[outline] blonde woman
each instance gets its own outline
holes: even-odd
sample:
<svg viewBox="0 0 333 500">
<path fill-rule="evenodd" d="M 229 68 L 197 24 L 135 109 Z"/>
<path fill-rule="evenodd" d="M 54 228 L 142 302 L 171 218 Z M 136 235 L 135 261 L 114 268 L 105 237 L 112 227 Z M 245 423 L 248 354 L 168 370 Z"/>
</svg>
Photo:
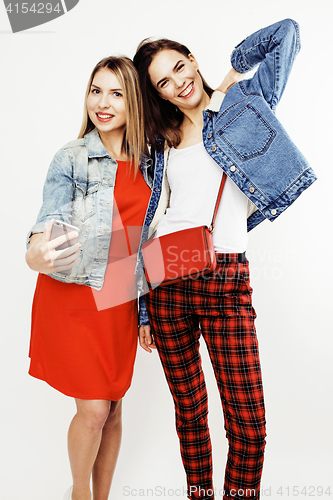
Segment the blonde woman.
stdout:
<svg viewBox="0 0 333 500">
<path fill-rule="evenodd" d="M 92 72 L 86 92 L 84 120 L 78 139 L 69 143 L 57 152 L 48 171 L 43 193 L 43 204 L 36 222 L 30 233 L 26 261 L 32 269 L 39 272 L 33 304 L 29 374 L 44 381 L 61 392 L 76 399 L 77 412 L 69 426 L 68 441 L 69 456 L 74 483 L 65 496 L 65 500 L 91 500 L 90 481 L 92 476 L 93 500 L 107 500 L 120 446 L 121 436 L 121 400 L 131 384 L 137 345 L 138 327 L 146 332 L 149 328 L 145 308 L 141 306 L 138 320 L 137 285 L 135 273 L 136 251 L 140 241 L 141 229 L 150 195 L 149 160 L 144 153 L 143 115 L 141 98 L 136 71 L 131 61 L 125 57 L 109 57 L 99 62 Z M 65 239 L 64 235 L 50 240 L 53 218 L 71 224 L 79 229 L 78 242 L 65 251 L 56 249 Z M 74 230 L 69 236 L 70 240 L 78 236 Z"/>
</svg>

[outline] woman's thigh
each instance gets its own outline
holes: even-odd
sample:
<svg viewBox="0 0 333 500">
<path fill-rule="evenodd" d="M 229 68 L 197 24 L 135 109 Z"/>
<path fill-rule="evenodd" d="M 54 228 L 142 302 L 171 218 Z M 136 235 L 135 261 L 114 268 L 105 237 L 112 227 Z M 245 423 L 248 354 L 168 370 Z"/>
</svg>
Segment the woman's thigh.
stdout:
<svg viewBox="0 0 333 500">
<path fill-rule="evenodd" d="M 149 315 L 151 328 L 169 387 L 174 398 L 178 413 L 186 414 L 186 418 L 196 418 L 206 411 L 207 397 L 204 376 L 202 369 L 199 348 L 200 329 L 197 316 L 188 311 L 185 305 L 186 297 L 181 292 L 181 286 L 170 285 L 165 287 L 159 287 L 151 291 L 146 298 L 147 309 Z"/>
<path fill-rule="evenodd" d="M 240 263 L 232 262 L 220 263 L 215 274 L 211 276 L 211 280 L 206 280 L 204 284 L 204 290 L 207 297 L 206 303 L 200 302 L 200 327 L 207 346 L 214 370 L 220 393 L 225 416 L 226 429 L 239 434 L 242 428 L 245 433 L 253 433 L 255 428 L 260 429 L 259 433 L 264 432 L 265 418 L 264 400 L 259 355 L 258 342 L 256 334 L 255 323 L 256 314 L 252 306 L 252 288 L 250 287 L 248 263 Z"/>
</svg>

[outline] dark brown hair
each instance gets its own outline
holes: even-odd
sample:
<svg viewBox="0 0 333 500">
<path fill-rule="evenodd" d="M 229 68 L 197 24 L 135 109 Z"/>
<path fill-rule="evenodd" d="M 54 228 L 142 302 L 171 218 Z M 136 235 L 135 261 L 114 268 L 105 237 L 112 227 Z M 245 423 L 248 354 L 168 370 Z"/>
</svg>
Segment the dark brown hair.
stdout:
<svg viewBox="0 0 333 500">
<path fill-rule="evenodd" d="M 182 54 L 187 58 L 191 52 L 187 47 L 177 42 L 167 39 L 159 39 L 154 41 L 148 38 L 142 41 L 139 45 L 133 60 L 138 72 L 143 99 L 143 106 L 145 126 L 145 130 L 147 142 L 157 150 L 164 150 L 164 140 L 169 147 L 180 145 L 181 135 L 179 128 L 183 121 L 184 115 L 176 106 L 168 101 L 161 98 L 151 82 L 148 71 L 154 57 L 159 52 L 163 50 L 174 50 Z M 203 83 L 204 91 L 211 97 L 213 90 L 206 82 L 199 71 L 198 71 Z"/>
</svg>

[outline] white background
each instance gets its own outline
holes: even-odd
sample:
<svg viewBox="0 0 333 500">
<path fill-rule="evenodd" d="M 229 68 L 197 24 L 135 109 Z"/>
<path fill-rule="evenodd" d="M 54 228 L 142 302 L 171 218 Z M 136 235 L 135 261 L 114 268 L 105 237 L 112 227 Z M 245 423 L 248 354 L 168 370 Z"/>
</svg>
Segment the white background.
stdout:
<svg viewBox="0 0 333 500">
<path fill-rule="evenodd" d="M 256 0 L 220 1 L 182 0 L 154 1 L 80 0 L 79 4 L 67 14 L 45 25 L 13 35 L 2 2 L 0 6 L 1 88 L 1 336 L 0 354 L 1 384 L 1 466 L 0 498 L 4 500 L 60 500 L 71 481 L 66 445 L 67 428 L 75 410 L 74 402 L 38 380 L 27 376 L 30 314 L 36 276 L 25 264 L 25 235 L 35 220 L 41 201 L 43 183 L 50 160 L 63 144 L 77 137 L 81 122 L 85 88 L 92 68 L 103 56 L 122 53 L 132 57 L 140 40 L 149 36 L 166 36 L 188 45 L 199 62 L 201 71 L 212 86 L 217 86 L 229 68 L 229 56 L 234 46 L 253 31 L 286 17 L 292 17 L 301 24 L 302 47 L 276 115 L 317 172 L 319 180 L 302 195 L 291 208 L 273 223 L 264 222 L 250 234 L 248 254 L 250 258 L 267 412 L 267 443 L 262 485 L 264 498 L 292 498 L 305 487 L 330 487 L 333 496 L 332 421 L 332 220 L 330 215 L 332 191 L 332 71 L 331 34 L 333 9 L 329 0 Z M 186 498 L 177 489 L 186 486 L 174 425 L 173 405 L 156 352 L 150 355 L 139 349 L 133 383 L 124 400 L 124 426 L 123 441 L 110 498 Z M 213 445 L 215 487 L 222 487 L 227 448 L 220 403 L 212 371 L 203 345 L 203 356 L 209 394 L 210 422 Z M 309 498 L 321 498 L 314 493 Z"/>
</svg>

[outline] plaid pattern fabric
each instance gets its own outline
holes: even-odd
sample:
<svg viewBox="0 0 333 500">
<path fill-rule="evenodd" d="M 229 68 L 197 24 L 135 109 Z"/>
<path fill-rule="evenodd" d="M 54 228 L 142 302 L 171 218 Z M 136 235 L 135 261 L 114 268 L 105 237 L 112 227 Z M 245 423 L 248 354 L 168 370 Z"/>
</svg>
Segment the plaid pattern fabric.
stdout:
<svg viewBox="0 0 333 500">
<path fill-rule="evenodd" d="M 182 460 L 187 474 L 188 494 L 191 499 L 213 499 L 211 444 L 207 420 L 208 409 L 206 388 L 199 350 L 199 338 L 202 333 L 207 346 L 220 393 L 224 415 L 226 434 L 229 444 L 223 498 L 241 499 L 246 498 L 258 499 L 264 454 L 265 440 L 265 415 L 258 347 L 254 324 L 255 314 L 251 300 L 252 290 L 249 284 L 248 263 L 238 263 L 237 254 L 217 254 L 218 265 L 214 273 L 153 290 L 145 297 L 152 330 L 169 387 L 174 400 L 176 416 L 176 427 L 180 442 Z"/>
</svg>

